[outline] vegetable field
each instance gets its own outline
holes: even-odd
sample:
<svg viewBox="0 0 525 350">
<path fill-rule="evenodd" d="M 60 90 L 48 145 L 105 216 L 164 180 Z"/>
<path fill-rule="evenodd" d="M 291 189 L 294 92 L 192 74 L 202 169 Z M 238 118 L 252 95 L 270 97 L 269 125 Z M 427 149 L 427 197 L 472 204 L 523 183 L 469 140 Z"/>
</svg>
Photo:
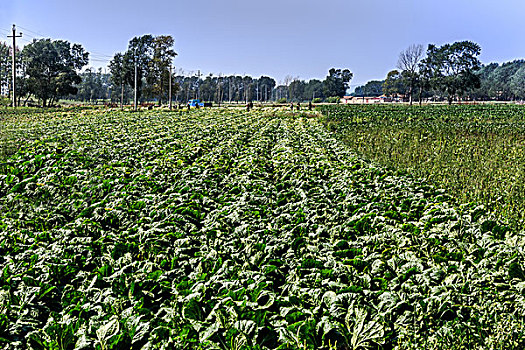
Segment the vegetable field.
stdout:
<svg viewBox="0 0 525 350">
<path fill-rule="evenodd" d="M 361 159 L 326 129 L 317 114 L 292 114 L 277 110 L 242 111 L 225 109 L 179 113 L 157 112 L 78 111 L 5 115 L 0 122 L 7 151 L 0 173 L 0 344 L 7 349 L 208 349 L 482 349 L 521 348 L 525 343 L 525 270 L 522 237 L 509 231 L 477 205 L 457 205 L 447 193 L 416 179 L 400 176 Z"/>
<path fill-rule="evenodd" d="M 482 204 L 516 229 L 523 228 L 525 224 L 525 110 L 524 106 L 508 105 L 466 105 L 461 106 L 426 106 L 422 107 L 389 106 L 324 107 L 323 111 L 328 117 L 326 122 L 335 134 L 360 155 L 396 171 L 425 179 L 444 188 L 461 203 L 474 202 Z"/>
</svg>

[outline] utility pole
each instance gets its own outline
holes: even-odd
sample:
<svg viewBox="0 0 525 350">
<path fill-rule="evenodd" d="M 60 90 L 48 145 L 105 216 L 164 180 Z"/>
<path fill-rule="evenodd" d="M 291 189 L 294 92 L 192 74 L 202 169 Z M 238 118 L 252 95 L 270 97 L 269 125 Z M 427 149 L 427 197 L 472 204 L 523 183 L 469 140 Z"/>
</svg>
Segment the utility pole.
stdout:
<svg viewBox="0 0 525 350">
<path fill-rule="evenodd" d="M 135 59 L 134 76 L 134 110 L 137 111 L 137 84 L 137 66 L 136 57 L 135 55 Z"/>
<path fill-rule="evenodd" d="M 232 95 L 233 97 L 232 92 L 233 94 L 232 85 L 232 80 L 231 82 L 229 76 L 228 79 L 228 91 L 229 101 L 230 105 L 232 101 Z"/>
<path fill-rule="evenodd" d="M 200 81 L 201 75 L 202 75 L 200 70 L 198 70 L 197 79 L 197 99 L 201 100 L 200 99 Z"/>
<path fill-rule="evenodd" d="M 12 57 L 12 104 L 13 108 L 16 108 L 17 104 L 16 103 L 16 38 L 18 37 L 22 37 L 22 33 L 19 34 L 21 35 L 16 35 L 16 27 L 14 23 L 13 25 L 12 32 L 12 36 L 8 36 L 8 38 L 12 38 L 13 40 Z"/>
<path fill-rule="evenodd" d="M 222 97 L 221 93 L 222 81 L 222 74 L 219 74 L 218 78 L 217 79 L 217 87 L 218 91 L 217 96 L 218 106 L 220 107 Z"/>
<path fill-rule="evenodd" d="M 121 88 L 120 106 L 120 109 L 123 110 L 123 106 L 124 90 L 124 85 L 123 68 L 123 64 L 121 61 L 120 66 L 120 71 L 119 76 L 120 74 Z"/>
<path fill-rule="evenodd" d="M 172 66 L 170 63 L 169 76 L 169 109 L 172 110 Z"/>
</svg>

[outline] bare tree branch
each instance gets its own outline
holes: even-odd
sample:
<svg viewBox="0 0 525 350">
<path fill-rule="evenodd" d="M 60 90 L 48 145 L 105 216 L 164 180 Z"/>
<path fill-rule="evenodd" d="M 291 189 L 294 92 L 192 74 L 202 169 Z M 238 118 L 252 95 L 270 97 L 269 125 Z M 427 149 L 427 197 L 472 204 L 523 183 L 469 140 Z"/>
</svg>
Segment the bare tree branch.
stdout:
<svg viewBox="0 0 525 350">
<path fill-rule="evenodd" d="M 409 102 L 412 106 L 412 97 L 417 73 L 419 68 L 419 64 L 423 56 L 423 45 L 418 44 L 411 45 L 405 50 L 400 53 L 397 66 L 404 74 L 408 79 L 408 83 L 409 87 L 408 91 L 409 95 Z"/>
<path fill-rule="evenodd" d="M 403 71 L 407 71 L 411 73 L 415 73 L 417 71 L 419 63 L 423 56 L 423 45 L 418 44 L 411 45 L 405 50 L 400 53 L 397 65 L 397 69 L 398 68 Z"/>
</svg>

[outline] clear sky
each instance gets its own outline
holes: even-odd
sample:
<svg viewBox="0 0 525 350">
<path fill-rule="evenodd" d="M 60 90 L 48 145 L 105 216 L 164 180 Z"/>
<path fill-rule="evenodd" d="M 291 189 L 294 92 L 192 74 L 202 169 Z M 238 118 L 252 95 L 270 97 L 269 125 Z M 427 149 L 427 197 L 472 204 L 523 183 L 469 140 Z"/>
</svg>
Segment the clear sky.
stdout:
<svg viewBox="0 0 525 350">
<path fill-rule="evenodd" d="M 441 44 L 462 40 L 473 40 L 482 46 L 481 61 L 485 63 L 506 61 L 525 57 L 525 0 L 519 0 L 327 0 L 265 0 L 261 1 L 239 0 L 93 0 L 87 1 L 65 0 L 0 0 L 0 40 L 6 40 L 14 23 L 24 35 L 20 43 L 24 45 L 34 38 L 47 37 L 79 43 L 91 54 L 91 65 L 97 67 L 104 66 L 116 52 L 124 52 L 131 37 L 147 34 L 174 36 L 177 54 L 174 64 L 187 73 L 199 70 L 204 74 L 245 74 L 253 76 L 270 75 L 279 82 L 288 75 L 307 80 L 313 78 L 324 79 L 330 67 L 349 68 L 354 74 L 353 85 L 360 84 L 372 79 L 383 79 L 390 70 L 395 68 L 399 53 L 412 44 Z"/>
</svg>

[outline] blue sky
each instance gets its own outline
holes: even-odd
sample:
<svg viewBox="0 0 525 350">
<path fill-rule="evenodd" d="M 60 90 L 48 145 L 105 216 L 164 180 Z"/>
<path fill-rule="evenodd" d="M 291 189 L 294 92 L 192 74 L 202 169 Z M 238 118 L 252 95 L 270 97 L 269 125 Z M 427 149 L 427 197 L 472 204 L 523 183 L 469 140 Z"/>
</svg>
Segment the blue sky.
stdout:
<svg viewBox="0 0 525 350">
<path fill-rule="evenodd" d="M 253 76 L 270 75 L 280 82 L 288 75 L 307 80 L 313 78 L 323 79 L 331 67 L 348 68 L 354 73 L 353 86 L 374 79 L 383 79 L 390 70 L 395 68 L 399 52 L 413 44 L 440 44 L 462 40 L 473 40 L 482 46 L 481 61 L 485 63 L 506 61 L 525 57 L 525 1 L 521 0 L 396 0 L 345 0 L 272 0 L 258 1 L 220 0 L 151 0 L 147 1 L 95 0 L 86 1 L 58 0 L 0 0 L 0 40 L 6 40 L 13 23 L 25 34 L 20 43 L 25 44 L 34 38 L 49 37 L 82 44 L 91 54 L 93 67 L 104 66 L 116 52 L 124 52 L 131 37 L 147 34 L 167 34 L 175 37 L 175 50 L 179 53 L 174 65 L 188 73 L 200 70 L 204 74 L 247 74 Z"/>
</svg>

